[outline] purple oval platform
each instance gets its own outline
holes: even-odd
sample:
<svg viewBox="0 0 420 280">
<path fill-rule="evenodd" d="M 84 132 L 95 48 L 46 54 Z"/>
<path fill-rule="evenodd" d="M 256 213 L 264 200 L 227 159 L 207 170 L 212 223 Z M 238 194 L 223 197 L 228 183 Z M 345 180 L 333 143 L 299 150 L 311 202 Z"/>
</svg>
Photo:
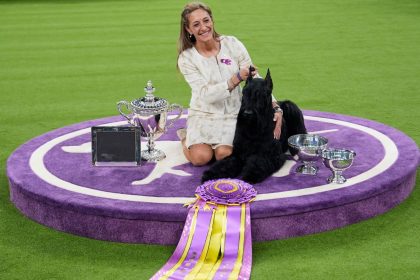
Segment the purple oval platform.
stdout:
<svg viewBox="0 0 420 280">
<path fill-rule="evenodd" d="M 185 115 L 156 142 L 156 146 L 167 154 L 167 158 L 157 163 L 148 163 L 135 167 L 96 167 L 91 164 L 91 148 L 90 127 L 100 125 L 124 125 L 125 121 L 119 116 L 80 123 L 55 130 L 28 141 L 11 154 L 7 162 L 7 173 L 10 185 L 11 202 L 26 216 L 49 227 L 62 231 L 98 239 L 122 242 L 164 244 L 177 244 L 188 212 L 183 204 L 192 201 L 202 173 L 208 167 L 194 167 L 185 160 L 175 132 L 177 128 L 185 126 Z M 316 111 L 305 111 L 305 121 L 309 132 L 323 135 L 329 139 L 329 147 L 353 149 L 357 154 L 352 167 L 344 172 L 347 182 L 343 184 L 327 184 L 326 179 L 332 172 L 317 162 L 320 169 L 316 176 L 298 174 L 294 172 L 298 163 L 291 158 L 282 169 L 263 182 L 254 186 L 258 193 L 256 201 L 251 204 L 252 236 L 254 241 L 261 241 L 279 239 L 326 231 L 364 220 L 387 211 L 402 202 L 411 192 L 415 184 L 416 173 L 420 157 L 417 145 L 407 136 L 394 128 L 365 119 Z"/>
</svg>

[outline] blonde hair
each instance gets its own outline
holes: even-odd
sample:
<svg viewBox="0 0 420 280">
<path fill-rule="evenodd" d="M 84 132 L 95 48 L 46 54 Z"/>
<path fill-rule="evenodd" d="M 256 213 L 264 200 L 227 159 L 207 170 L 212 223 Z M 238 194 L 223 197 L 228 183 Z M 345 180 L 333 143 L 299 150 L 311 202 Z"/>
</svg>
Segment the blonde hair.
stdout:
<svg viewBox="0 0 420 280">
<path fill-rule="evenodd" d="M 186 28 L 189 26 L 188 18 L 191 13 L 196 10 L 201 9 L 207 12 L 214 23 L 211 9 L 205 4 L 201 2 L 189 2 L 184 8 L 181 14 L 180 30 L 180 34 L 178 42 L 178 56 L 185 50 L 191 48 L 194 44 L 196 40 L 194 36 L 190 37 L 188 32 Z M 221 36 L 215 31 L 213 26 L 213 37 L 217 39 Z"/>
</svg>

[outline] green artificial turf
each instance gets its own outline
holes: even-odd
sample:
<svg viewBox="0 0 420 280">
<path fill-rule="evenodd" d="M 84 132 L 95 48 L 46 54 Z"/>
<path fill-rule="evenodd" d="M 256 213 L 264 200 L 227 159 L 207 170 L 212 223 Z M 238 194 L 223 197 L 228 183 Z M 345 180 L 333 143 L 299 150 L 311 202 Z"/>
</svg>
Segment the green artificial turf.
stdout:
<svg viewBox="0 0 420 280">
<path fill-rule="evenodd" d="M 120 100 L 131 100 L 144 95 L 143 87 L 150 78 L 156 87 L 156 94 L 173 102 L 188 105 L 190 90 L 176 69 L 176 45 L 179 29 L 179 14 L 186 1 L 86 1 L 41 1 L 4 1 L 0 2 L 0 198 L 0 279 L 147 279 L 166 262 L 175 247 L 134 244 L 123 244 L 93 240 L 52 230 L 27 219 L 10 203 L 6 169 L 6 158 L 20 145 L 34 137 L 54 129 L 78 122 L 117 114 L 115 103 Z M 304 109 L 334 112 L 376 120 L 399 129 L 420 144 L 420 93 L 420 2 L 416 0 L 355 0 L 329 1 L 279 0 L 273 1 L 232 0 L 228 1 L 208 1 L 214 13 L 218 33 L 235 35 L 243 42 L 263 75 L 269 66 L 273 77 L 276 97 L 292 99 Z M 386 214 L 337 230 L 309 236 L 254 244 L 252 279 L 420 279 L 420 195 L 418 174 L 416 188 L 407 200 Z"/>
</svg>

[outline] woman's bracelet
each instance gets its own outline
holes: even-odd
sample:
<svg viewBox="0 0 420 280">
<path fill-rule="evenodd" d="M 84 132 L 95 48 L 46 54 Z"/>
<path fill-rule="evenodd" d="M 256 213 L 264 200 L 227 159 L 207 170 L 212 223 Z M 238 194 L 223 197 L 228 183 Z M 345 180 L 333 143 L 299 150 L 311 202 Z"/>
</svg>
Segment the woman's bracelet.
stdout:
<svg viewBox="0 0 420 280">
<path fill-rule="evenodd" d="M 237 72 L 236 77 L 238 78 L 239 82 L 242 82 L 243 80 L 240 74 L 240 72 Z"/>
</svg>

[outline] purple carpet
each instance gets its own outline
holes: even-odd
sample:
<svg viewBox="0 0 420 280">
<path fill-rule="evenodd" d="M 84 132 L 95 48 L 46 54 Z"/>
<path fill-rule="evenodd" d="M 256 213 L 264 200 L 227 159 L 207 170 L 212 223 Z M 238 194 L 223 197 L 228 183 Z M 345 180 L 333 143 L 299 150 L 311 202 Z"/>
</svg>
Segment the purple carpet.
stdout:
<svg viewBox="0 0 420 280">
<path fill-rule="evenodd" d="M 52 131 L 31 140 L 19 147 L 7 160 L 7 173 L 10 184 L 11 200 L 24 215 L 44 225 L 62 231 L 98 239 L 123 242 L 163 244 L 176 244 L 180 237 L 188 210 L 182 204 L 192 201 L 202 173 L 207 167 L 194 167 L 185 160 L 175 133 L 177 128 L 185 126 L 185 115 L 156 142 L 156 146 L 167 154 L 167 158 L 157 163 L 148 163 L 135 167 L 94 167 L 91 162 L 90 127 L 98 125 L 125 125 L 123 117 L 117 116 L 77 124 Z M 281 170 L 265 181 L 254 186 L 258 193 L 257 200 L 251 204 L 252 228 L 252 237 L 254 241 L 274 240 L 330 230 L 360 221 L 385 212 L 402 202 L 411 192 L 415 184 L 416 173 L 420 158 L 420 152 L 414 141 L 398 130 L 376 122 L 354 117 L 314 111 L 305 111 L 305 122 L 309 132 L 319 134 L 329 139 L 328 147 L 352 149 L 357 153 L 352 167 L 344 172 L 347 182 L 341 185 L 325 183 L 331 172 L 318 161 L 319 171 L 316 176 L 298 174 L 293 171 L 300 163 L 290 159 Z"/>
</svg>

